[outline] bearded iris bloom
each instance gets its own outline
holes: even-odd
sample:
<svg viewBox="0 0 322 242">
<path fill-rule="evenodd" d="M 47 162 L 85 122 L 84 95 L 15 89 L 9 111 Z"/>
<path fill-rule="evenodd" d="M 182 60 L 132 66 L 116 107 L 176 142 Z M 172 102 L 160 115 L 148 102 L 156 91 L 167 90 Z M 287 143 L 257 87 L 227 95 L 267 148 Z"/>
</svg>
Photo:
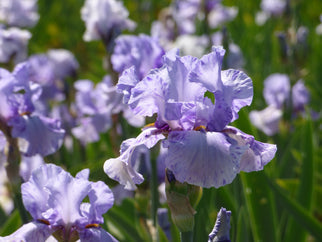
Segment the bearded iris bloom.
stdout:
<svg viewBox="0 0 322 242">
<path fill-rule="evenodd" d="M 61 127 L 59 120 L 49 118 L 37 113 L 33 102 L 40 97 L 41 91 L 41 87 L 37 84 L 29 82 L 30 68 L 29 64 L 27 62 L 17 65 L 12 73 L 0 68 L 0 121 L 5 125 L 11 128 L 11 136 L 18 139 L 20 151 L 27 156 L 32 156 L 38 154 L 45 156 L 54 153 L 62 144 L 65 132 Z"/>
<path fill-rule="evenodd" d="M 102 215 L 113 206 L 114 199 L 112 192 L 106 184 L 100 181 L 96 182 L 88 182 L 89 170 L 86 169 L 78 173 L 75 178 L 58 166 L 51 164 L 47 164 L 35 170 L 28 182 L 24 183 L 21 187 L 23 203 L 27 211 L 31 214 L 33 221 L 24 225 L 14 233 L 8 236 L 3 238 L 7 241 L 33 241 L 46 241 L 52 234 L 60 241 L 75 241 L 79 238 L 82 241 L 116 241 L 115 238 L 98 225 L 104 222 Z M 89 203 L 83 202 L 85 197 L 89 197 Z"/>
<path fill-rule="evenodd" d="M 2 26 L 0 26 L 0 63 L 8 63 L 13 57 L 14 63 L 19 63 L 23 61 L 27 58 L 27 48 L 30 37 L 31 39 L 31 34 L 30 32 L 26 30 L 22 30 L 18 28 L 14 27 L 6 29 Z"/>
<path fill-rule="evenodd" d="M 9 25 L 11 26 L 24 27 L 32 27 L 37 23 L 39 18 L 37 0 L 26 0 L 22 1 L 18 0 L 4 0 L 0 1 L 0 20 L 5 22 Z"/>
<path fill-rule="evenodd" d="M 275 134 L 279 131 L 279 123 L 283 116 L 283 112 L 288 108 L 290 108 L 294 117 L 298 114 L 305 114 L 305 108 L 310 100 L 310 95 L 302 80 L 297 81 L 295 85 L 291 88 L 290 80 L 288 76 L 284 74 L 274 73 L 267 77 L 264 81 L 264 88 L 263 93 L 265 101 L 268 105 L 265 109 L 258 111 L 257 110 L 251 111 L 249 116 L 252 123 L 256 127 L 262 131 L 267 135 L 271 136 Z M 313 111 L 312 113 L 313 117 L 315 115 Z"/>
<path fill-rule="evenodd" d="M 251 104 L 253 95 L 253 88 L 251 79 L 241 71 L 231 69 L 225 71 L 221 70 L 222 61 L 225 51 L 222 47 L 213 47 L 212 52 L 199 59 L 191 56 L 180 57 L 177 51 L 170 51 L 163 58 L 163 64 L 161 68 L 152 70 L 142 81 L 137 80 L 131 71 L 124 71 L 117 87 L 126 94 L 124 99 L 136 114 L 150 117 L 157 113 L 156 123 L 146 126 L 138 137 L 126 140 L 121 144 L 121 153 L 119 157 L 107 160 L 104 165 L 105 173 L 111 178 L 118 181 L 128 189 L 135 189 L 143 180 L 143 176 L 134 169 L 132 156 L 137 148 L 143 145 L 150 148 L 162 140 L 162 144 L 168 151 L 165 161 L 166 167 L 172 171 L 178 181 L 204 187 L 219 187 L 231 183 L 239 171 L 251 172 L 261 170 L 274 157 L 277 146 L 256 141 L 253 136 L 244 133 L 238 129 L 227 125 L 238 118 L 238 111 L 243 107 Z"/>
<path fill-rule="evenodd" d="M 134 22 L 128 18 L 129 14 L 128 10 L 123 6 L 123 2 L 118 0 L 87 0 L 81 10 L 81 16 L 86 25 L 86 31 L 83 36 L 83 40 L 88 41 L 98 40 L 102 39 L 106 43 L 114 39 L 122 31 L 126 29 L 132 30 L 137 26 Z"/>
<path fill-rule="evenodd" d="M 115 45 L 111 59 L 113 69 L 119 73 L 121 73 L 133 65 L 137 71 L 138 76 L 142 79 L 151 69 L 156 68 L 162 66 L 161 59 L 164 54 L 164 50 L 155 39 L 141 33 L 139 36 L 126 35 L 122 35 L 118 37 L 115 41 Z"/>
</svg>

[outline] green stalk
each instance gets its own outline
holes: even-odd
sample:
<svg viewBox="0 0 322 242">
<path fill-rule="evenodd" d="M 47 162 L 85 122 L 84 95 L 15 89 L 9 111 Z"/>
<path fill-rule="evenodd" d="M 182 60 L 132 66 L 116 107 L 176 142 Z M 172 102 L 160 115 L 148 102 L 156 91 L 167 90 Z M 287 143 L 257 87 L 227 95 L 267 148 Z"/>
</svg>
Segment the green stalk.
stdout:
<svg viewBox="0 0 322 242">
<path fill-rule="evenodd" d="M 186 232 L 180 232 L 180 234 L 181 242 L 192 242 L 193 240 L 193 231 L 188 231 Z"/>
<path fill-rule="evenodd" d="M 159 203 L 158 190 L 157 170 L 157 168 L 156 159 L 151 159 L 151 189 L 152 213 L 153 225 L 156 226 L 157 224 L 157 211 Z"/>
<path fill-rule="evenodd" d="M 11 127 L 7 126 L 4 120 L 0 119 L 0 129 L 6 137 L 7 145 L 6 153 L 7 157 L 6 173 L 10 184 L 9 185 L 12 197 L 14 201 L 15 209 L 16 207 L 19 211 L 22 222 L 24 223 L 28 222 L 28 215 L 26 211 L 22 202 L 21 191 L 20 193 L 21 179 L 19 173 L 19 168 L 21 157 L 19 149 L 18 144 L 17 138 L 13 138 L 11 135 Z"/>
</svg>

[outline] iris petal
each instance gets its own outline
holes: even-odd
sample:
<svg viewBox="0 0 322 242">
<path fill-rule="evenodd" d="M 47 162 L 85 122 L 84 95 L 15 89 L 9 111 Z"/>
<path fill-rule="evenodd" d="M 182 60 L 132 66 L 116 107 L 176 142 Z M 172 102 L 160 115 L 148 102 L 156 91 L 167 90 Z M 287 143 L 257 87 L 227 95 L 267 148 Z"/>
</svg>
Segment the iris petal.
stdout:
<svg viewBox="0 0 322 242">
<path fill-rule="evenodd" d="M 110 242 L 115 242 L 119 241 L 117 240 L 110 234 L 103 229 L 101 228 L 89 228 L 79 233 L 80 241 L 83 242 L 95 242 L 99 241 Z"/>
<path fill-rule="evenodd" d="M 188 183 L 204 187 L 219 187 L 231 183 L 235 177 L 239 170 L 240 166 L 239 162 L 243 154 L 247 148 L 247 146 L 241 146 L 231 140 L 224 134 L 217 132 L 183 131 L 174 131 L 169 134 L 166 145 L 168 148 L 168 156 L 166 160 L 166 165 L 174 174 L 177 180 L 181 182 L 188 182 Z"/>
<path fill-rule="evenodd" d="M 230 126 L 226 128 L 230 130 L 226 133 L 233 139 L 237 141 L 238 145 L 244 145 L 250 147 L 246 151 L 241 158 L 240 165 L 240 170 L 247 172 L 256 171 L 262 170 L 266 164 L 274 158 L 277 148 L 274 144 L 263 143 L 255 140 L 253 136 L 245 133 L 236 128 Z"/>
<path fill-rule="evenodd" d="M 65 132 L 64 130 L 60 128 L 60 122 L 57 120 L 45 117 L 39 116 L 28 116 L 24 115 L 23 117 L 18 117 L 7 123 L 12 127 L 12 136 L 22 138 L 27 142 L 20 142 L 20 149 L 26 156 L 30 156 L 38 154 L 45 156 L 54 153 L 62 145 Z"/>
<path fill-rule="evenodd" d="M 107 175 L 111 178 L 117 181 L 121 184 L 125 186 L 125 189 L 133 190 L 137 188 L 135 184 L 139 184 L 143 182 L 143 176 L 136 171 L 133 167 L 135 163 L 134 158 L 135 150 L 140 148 L 143 145 L 148 148 L 152 148 L 158 141 L 165 138 L 164 135 L 156 133 L 158 129 L 154 128 L 145 129 L 137 138 L 128 139 L 124 141 L 121 146 L 121 154 L 118 158 L 114 158 L 106 160 L 104 164 L 104 170 Z"/>
<path fill-rule="evenodd" d="M 46 239 L 55 231 L 48 226 L 44 224 L 36 222 L 31 222 L 29 223 L 24 225 L 12 234 L 11 235 L 0 238 L 0 241 L 25 241 L 42 242 L 46 241 Z"/>
</svg>

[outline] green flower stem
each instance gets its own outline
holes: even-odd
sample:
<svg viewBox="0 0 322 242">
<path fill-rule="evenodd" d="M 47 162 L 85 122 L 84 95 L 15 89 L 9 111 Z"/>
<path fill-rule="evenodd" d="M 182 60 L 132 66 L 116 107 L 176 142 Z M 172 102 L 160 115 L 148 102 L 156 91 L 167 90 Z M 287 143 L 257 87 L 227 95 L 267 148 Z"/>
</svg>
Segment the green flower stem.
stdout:
<svg viewBox="0 0 322 242">
<path fill-rule="evenodd" d="M 192 242 L 193 240 L 193 231 L 188 231 L 186 232 L 180 232 L 180 234 L 181 242 Z"/>
<path fill-rule="evenodd" d="M 158 190 L 157 171 L 157 166 L 156 161 L 155 159 L 151 159 L 151 172 L 152 170 L 151 179 L 151 196 L 152 206 L 151 204 L 152 209 L 152 213 L 153 225 L 156 226 L 157 224 L 157 211 L 159 203 Z"/>
<path fill-rule="evenodd" d="M 22 202 L 21 191 L 20 193 L 21 179 L 19 173 L 19 168 L 21 157 L 17 141 L 17 139 L 11 136 L 11 128 L 6 125 L 5 121 L 0 118 L 0 129 L 6 137 L 7 144 L 6 151 L 7 158 L 6 171 L 9 182 L 9 186 L 12 198 L 13 198 L 15 207 L 19 210 L 19 212 L 22 222 L 24 223 L 28 222 L 28 215 L 26 211 Z"/>
</svg>

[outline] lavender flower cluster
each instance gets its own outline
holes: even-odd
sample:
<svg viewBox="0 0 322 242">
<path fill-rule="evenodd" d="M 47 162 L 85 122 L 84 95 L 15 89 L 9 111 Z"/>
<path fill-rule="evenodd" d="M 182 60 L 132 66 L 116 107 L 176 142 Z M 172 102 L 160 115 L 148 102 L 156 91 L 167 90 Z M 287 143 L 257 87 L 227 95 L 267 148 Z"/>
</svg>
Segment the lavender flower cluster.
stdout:
<svg viewBox="0 0 322 242">
<path fill-rule="evenodd" d="M 0 67 L 0 175 L 0 204 L 8 214 L 13 210 L 13 204 L 2 187 L 16 176 L 21 176 L 25 182 L 21 185 L 22 202 L 33 220 L 0 241 L 44 241 L 55 238 L 59 241 L 117 241 L 112 235 L 99 226 L 104 223 L 103 215 L 114 205 L 113 191 L 103 181 L 89 182 L 89 169 L 82 170 L 74 177 L 57 165 L 46 163 L 44 157 L 53 154 L 63 145 L 72 152 L 73 143 L 77 139 L 83 146 L 100 140 L 101 134 L 107 132 L 115 123 L 115 115 L 121 114 L 131 126 L 143 128 L 137 137 L 124 140 L 121 145 L 119 156 L 115 158 L 107 157 L 103 168 L 108 177 L 115 180 L 128 190 L 135 190 L 144 180 L 144 170 L 140 169 L 143 155 L 145 162 L 150 159 L 150 150 L 160 142 L 160 155 L 158 159 L 158 176 L 162 185 L 165 168 L 170 170 L 178 182 L 208 188 L 213 187 L 218 188 L 232 183 L 239 172 L 261 171 L 274 157 L 277 150 L 276 145 L 257 141 L 253 135 L 247 134 L 230 124 L 239 118 L 238 112 L 244 107 L 251 105 L 253 98 L 253 82 L 243 69 L 245 61 L 239 47 L 226 35 L 224 25 L 238 15 L 237 7 L 226 7 L 218 0 L 196 0 L 174 1 L 151 26 L 151 33 L 138 35 L 122 34 L 124 30 L 133 31 L 137 24 L 129 18 L 129 13 L 120 0 L 86 0 L 81 11 L 81 18 L 85 24 L 84 41 L 101 40 L 105 47 L 110 61 L 110 68 L 100 82 L 84 79 L 75 80 L 72 86 L 68 85 L 67 78 L 76 78 L 80 65 L 72 53 L 63 49 L 52 49 L 45 53 L 28 55 L 27 48 L 32 33 L 21 28 L 34 27 L 39 19 L 36 0 L 1 0 L 0 5 L 0 19 L 4 24 L 0 26 L 0 62 L 16 65 L 12 72 Z M 289 77 L 283 74 L 272 74 L 264 82 L 264 97 L 268 107 L 261 111 L 252 111 L 249 116 L 254 125 L 268 135 L 276 134 L 284 111 L 289 105 L 295 113 L 302 113 L 309 100 L 309 93 L 301 80 L 291 88 Z M 229 240 L 230 212 L 223 209 L 219 211 L 217 223 L 209 236 L 209 241 Z M 263 1 L 260 6 L 265 14 L 257 17 L 259 24 L 264 24 L 269 15 L 281 15 L 287 6 L 286 1 Z M 6 174 L 11 163 L 10 149 L 16 149 L 20 157 L 19 174 Z M 204 23 L 208 32 L 196 36 L 196 25 L 198 21 Z M 146 119 L 154 119 L 154 123 L 146 124 Z M 122 127 L 118 127 L 118 132 L 123 133 Z M 161 184 L 160 190 L 164 195 L 164 189 Z M 152 169 L 147 162 L 148 172 Z"/>
</svg>

